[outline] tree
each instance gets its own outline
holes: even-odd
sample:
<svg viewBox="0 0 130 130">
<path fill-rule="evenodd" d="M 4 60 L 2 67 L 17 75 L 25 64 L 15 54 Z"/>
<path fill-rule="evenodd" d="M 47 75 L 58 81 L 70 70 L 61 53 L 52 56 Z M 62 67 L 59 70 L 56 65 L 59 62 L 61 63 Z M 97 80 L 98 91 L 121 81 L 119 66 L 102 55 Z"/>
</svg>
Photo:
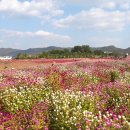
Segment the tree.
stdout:
<svg viewBox="0 0 130 130">
<path fill-rule="evenodd" d="M 24 53 L 19 53 L 18 55 L 17 53 L 16 59 L 25 59 L 29 58 L 28 54 Z"/>
<path fill-rule="evenodd" d="M 105 53 L 103 51 L 99 50 L 95 50 L 94 53 L 96 55 L 103 55 Z"/>
<path fill-rule="evenodd" d="M 74 46 L 74 49 L 73 47 L 71 51 L 72 53 L 75 52 L 81 52 L 82 51 L 81 46 Z"/>
<path fill-rule="evenodd" d="M 71 51 L 72 53 L 75 52 L 88 53 L 91 53 L 91 50 L 89 46 L 87 45 L 84 45 L 80 46 L 74 46 L 74 49 L 73 47 Z"/>
<path fill-rule="evenodd" d="M 85 45 L 81 46 L 82 51 L 81 52 L 91 53 L 91 50 L 89 46 L 88 45 Z"/>
</svg>

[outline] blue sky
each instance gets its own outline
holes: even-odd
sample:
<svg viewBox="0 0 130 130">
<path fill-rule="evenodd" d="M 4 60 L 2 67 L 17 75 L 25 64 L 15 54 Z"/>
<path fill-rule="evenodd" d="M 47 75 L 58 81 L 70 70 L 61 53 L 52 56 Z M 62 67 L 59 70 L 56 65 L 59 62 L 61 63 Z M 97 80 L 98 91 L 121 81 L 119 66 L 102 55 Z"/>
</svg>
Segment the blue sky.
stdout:
<svg viewBox="0 0 130 130">
<path fill-rule="evenodd" d="M 0 48 L 13 48 L 24 49 L 38 47 L 56 46 L 65 47 L 71 47 L 76 45 L 80 45 L 87 44 L 90 46 L 95 47 L 111 45 L 114 45 L 118 47 L 125 48 L 130 47 L 130 36 L 129 38 L 130 30 L 130 0 L 0 0 Z"/>
</svg>

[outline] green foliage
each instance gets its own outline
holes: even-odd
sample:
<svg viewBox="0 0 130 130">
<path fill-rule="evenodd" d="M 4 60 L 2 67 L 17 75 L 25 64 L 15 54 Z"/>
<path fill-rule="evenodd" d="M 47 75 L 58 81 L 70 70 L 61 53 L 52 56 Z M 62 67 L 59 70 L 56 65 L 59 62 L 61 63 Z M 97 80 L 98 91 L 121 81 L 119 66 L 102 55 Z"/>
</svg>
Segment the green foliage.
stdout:
<svg viewBox="0 0 130 130">
<path fill-rule="evenodd" d="M 51 67 L 45 68 L 47 69 L 40 68 L 24 69 L 19 71 L 14 70 L 5 70 L 1 71 L 0 78 L 1 84 L 6 81 L 13 81 L 14 85 L 5 83 L 4 87 L 0 87 L 0 129 L 3 130 L 94 130 L 98 129 L 115 130 L 125 130 L 130 129 L 130 117 L 129 113 L 130 103 L 130 91 L 129 87 L 130 83 L 130 74 L 127 68 L 128 66 L 119 62 L 118 63 L 113 62 L 89 63 L 85 62 L 81 63 L 77 62 L 79 63 L 68 65 L 59 65 Z M 100 82 L 101 79 L 107 79 L 107 82 L 105 81 Z M 34 79 L 33 84 L 29 80 L 33 78 Z M 57 51 L 50 52 L 55 55 Z M 23 77 L 27 77 L 24 82 Z M 57 52 L 60 53 L 60 51 Z"/>
<path fill-rule="evenodd" d="M 105 53 L 103 51 L 99 50 L 95 50 L 94 53 L 96 55 L 103 55 Z"/>
<path fill-rule="evenodd" d="M 41 88 L 33 87 L 26 86 L 20 87 L 20 86 L 16 88 L 8 88 L 5 90 L 0 92 L 0 98 L 2 109 L 6 110 L 5 111 L 13 113 L 20 110 L 30 110 L 33 104 L 34 104 L 42 100 L 45 96 L 44 91 L 46 91 Z"/>
<path fill-rule="evenodd" d="M 111 71 L 110 74 L 110 80 L 111 82 L 115 82 L 117 78 L 118 80 L 119 77 L 119 72 L 117 71 Z"/>
<path fill-rule="evenodd" d="M 46 52 L 44 52 L 38 55 L 39 58 L 68 58 L 70 54 L 70 51 L 67 49 L 63 49 L 65 50 L 53 50 Z"/>
<path fill-rule="evenodd" d="M 91 53 L 91 50 L 89 46 L 87 45 L 84 45 L 80 46 L 75 46 L 74 49 L 73 47 L 71 51 L 72 53 L 75 52 L 87 53 Z"/>
<path fill-rule="evenodd" d="M 17 53 L 16 59 L 26 59 L 31 58 L 31 56 L 25 53 L 19 53 L 18 55 Z"/>
<path fill-rule="evenodd" d="M 109 107 L 113 107 L 117 105 L 119 105 L 120 101 L 121 94 L 120 91 L 119 92 L 116 88 L 112 87 L 114 88 L 106 88 L 106 91 L 109 96 L 109 98 L 107 102 L 107 106 Z"/>
<path fill-rule="evenodd" d="M 69 130 L 74 129 L 72 130 L 77 130 L 77 125 L 80 124 L 85 130 L 85 119 L 87 118 L 87 114 L 86 116 L 85 111 L 89 111 L 94 112 L 94 110 L 95 106 L 93 97 L 90 94 L 86 95 L 80 92 L 73 92 L 68 90 L 64 92 L 61 91 L 57 91 L 50 94 L 50 99 L 49 97 L 50 102 L 49 109 L 49 114 L 50 124 L 49 129 L 58 130 L 62 129 L 64 130 L 68 129 Z"/>
<path fill-rule="evenodd" d="M 31 55 L 24 53 L 23 54 L 19 53 L 16 57 L 16 59 L 28 59 L 32 58 L 30 59 L 37 58 L 79 58 L 94 57 L 98 56 L 100 57 L 104 57 L 106 56 L 103 52 L 99 50 L 95 50 L 93 53 L 91 49 L 88 45 L 83 45 L 81 46 L 74 46 L 71 50 L 67 49 L 59 50 L 53 50 L 45 52 L 39 54 Z"/>
</svg>

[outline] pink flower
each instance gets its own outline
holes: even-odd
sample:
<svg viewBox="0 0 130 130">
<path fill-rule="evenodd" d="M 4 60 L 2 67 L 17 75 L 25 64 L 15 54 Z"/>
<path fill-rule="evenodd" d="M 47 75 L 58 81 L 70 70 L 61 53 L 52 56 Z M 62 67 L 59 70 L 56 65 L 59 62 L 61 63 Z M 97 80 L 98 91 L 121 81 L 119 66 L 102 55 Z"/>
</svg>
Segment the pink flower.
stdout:
<svg viewBox="0 0 130 130">
<path fill-rule="evenodd" d="M 106 124 L 107 126 L 111 126 L 111 125 L 110 121 L 107 121 Z"/>
<path fill-rule="evenodd" d="M 119 129 L 121 128 L 120 124 L 116 124 L 115 126 L 118 130 Z"/>
<path fill-rule="evenodd" d="M 86 124 L 89 125 L 89 121 L 87 117 L 86 120 Z"/>
<path fill-rule="evenodd" d="M 48 127 L 45 127 L 44 130 L 48 130 Z"/>
<path fill-rule="evenodd" d="M 23 130 L 20 126 L 20 129 L 18 130 Z"/>
<path fill-rule="evenodd" d="M 11 130 L 11 128 L 9 127 L 4 130 Z"/>
</svg>

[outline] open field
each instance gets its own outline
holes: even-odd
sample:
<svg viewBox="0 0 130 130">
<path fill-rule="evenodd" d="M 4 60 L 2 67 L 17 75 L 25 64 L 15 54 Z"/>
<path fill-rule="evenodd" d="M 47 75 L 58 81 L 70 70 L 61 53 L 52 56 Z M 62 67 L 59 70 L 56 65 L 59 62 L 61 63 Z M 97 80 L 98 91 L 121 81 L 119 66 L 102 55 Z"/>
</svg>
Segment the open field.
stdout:
<svg viewBox="0 0 130 130">
<path fill-rule="evenodd" d="M 0 61 L 0 130 L 129 130 L 130 128 L 130 56 L 129 58 L 116 60 L 112 59 L 88 59 L 84 58 L 80 59 L 47 59 L 25 60 L 20 60 Z"/>
<path fill-rule="evenodd" d="M 13 68 L 20 69 L 30 67 L 28 68 L 39 66 L 44 65 L 59 64 L 65 64 L 79 62 L 86 62 L 84 61 L 89 62 L 94 62 L 103 61 L 101 62 L 106 61 L 116 61 L 113 59 L 106 58 L 102 59 L 94 59 L 90 58 L 92 59 L 86 58 L 70 58 L 66 59 L 34 59 L 30 60 L 32 59 L 26 60 L 0 60 L 0 70 L 2 70 L 6 68 L 10 69 Z"/>
</svg>

